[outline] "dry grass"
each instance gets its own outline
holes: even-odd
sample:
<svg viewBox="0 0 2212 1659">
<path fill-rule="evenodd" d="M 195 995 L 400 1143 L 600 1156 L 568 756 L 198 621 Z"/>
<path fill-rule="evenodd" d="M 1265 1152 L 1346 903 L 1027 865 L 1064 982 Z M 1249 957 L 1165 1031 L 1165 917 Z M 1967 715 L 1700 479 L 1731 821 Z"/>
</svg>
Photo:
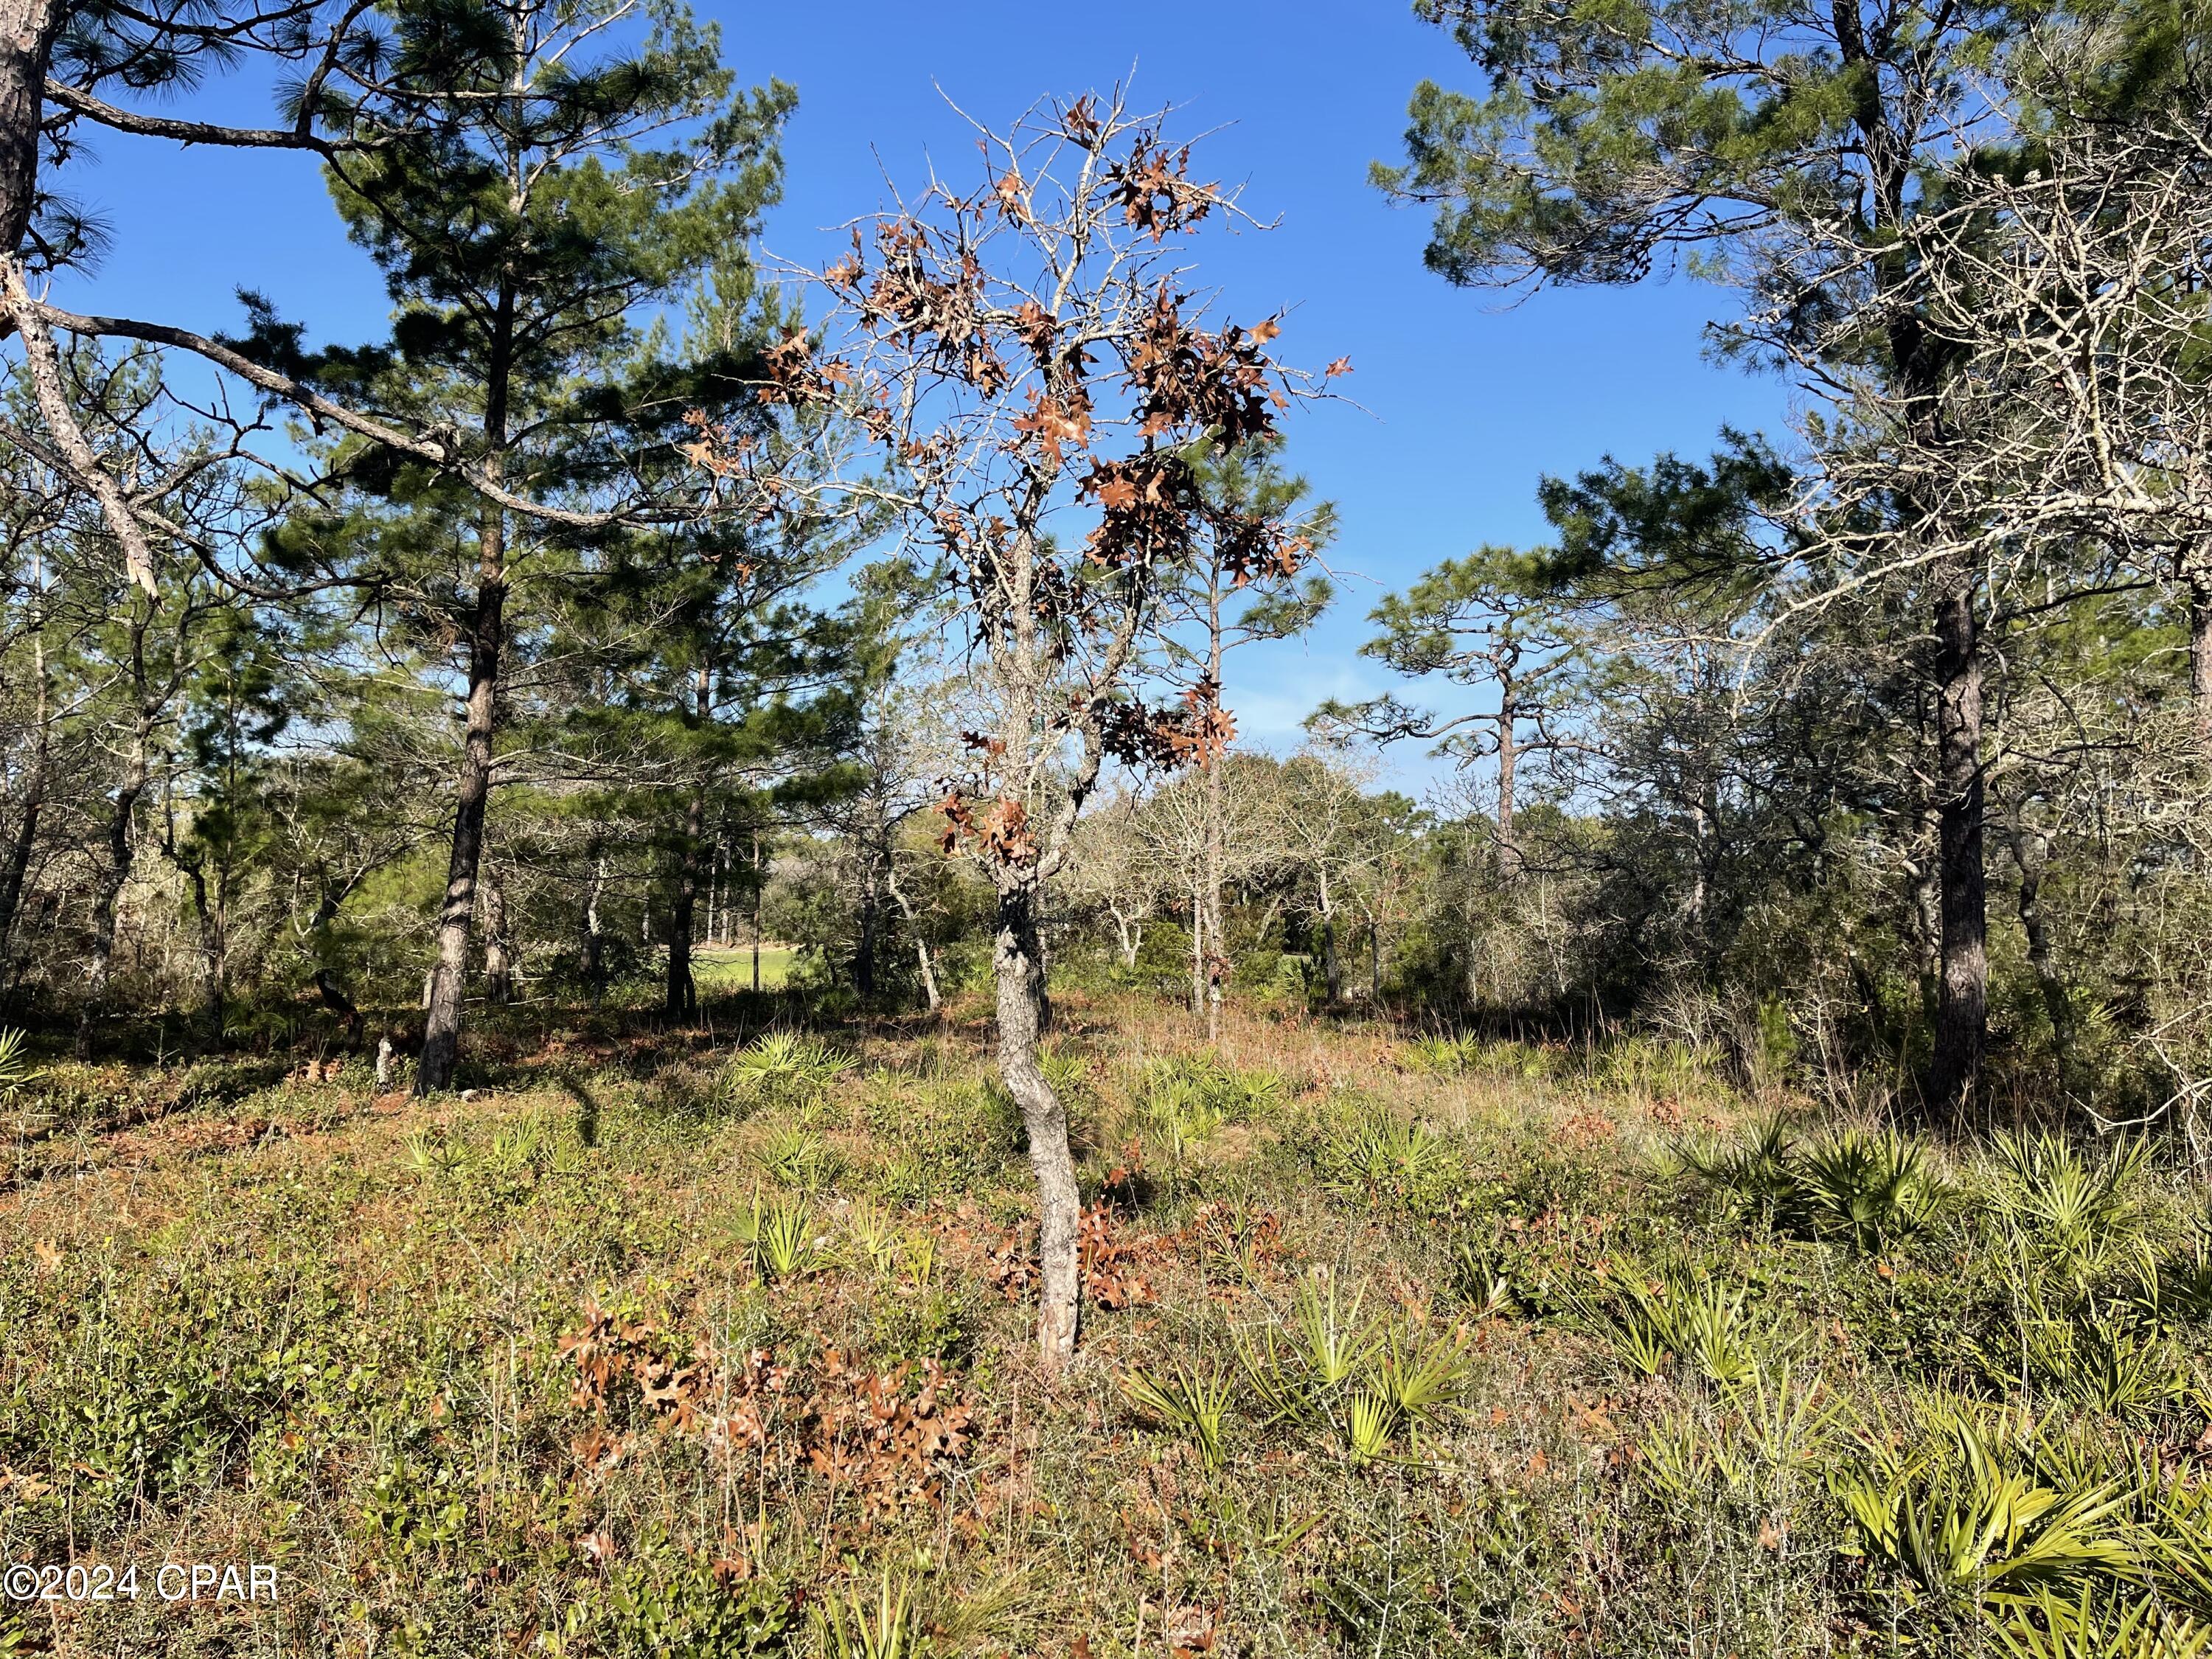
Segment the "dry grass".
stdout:
<svg viewBox="0 0 2212 1659">
<path fill-rule="evenodd" d="M 1901 1629 L 1928 1651 L 1978 1652 L 2008 1611 L 1925 1583 L 1868 1547 L 1830 1486 L 1868 1457 L 1854 1431 L 1903 1433 L 1931 1390 L 2031 1401 L 2045 1419 L 2158 1459 L 2205 1427 L 2191 1316 L 2145 1328 L 2183 1357 L 2186 1381 L 2147 1401 L 2085 1402 L 2058 1376 L 2007 1385 L 2002 1338 L 2027 1330 L 2018 1277 L 1972 1204 L 1883 1257 L 1753 1219 L 1661 1166 L 1680 1135 L 1735 1133 L 1755 1109 L 1682 1058 L 1474 1045 L 1438 1064 L 1386 1026 L 1242 1013 L 1207 1051 L 1172 1008 L 1068 998 L 1053 1050 L 1083 1147 L 1091 1296 L 1079 1364 L 1049 1384 L 1031 1363 L 1019 1128 L 986 1075 L 980 1010 L 930 1026 L 827 1034 L 855 1065 L 733 1082 L 730 1048 L 618 1031 L 517 1031 L 471 1099 L 373 1098 L 361 1070 L 285 1066 L 195 1094 L 175 1078 L 55 1069 L 26 1107 L 13 1188 L 0 1200 L 0 1288 L 11 1338 L 0 1373 L 0 1555 L 12 1560 L 277 1562 L 280 1604 L 45 1603 L 0 1612 L 0 1648 L 77 1653 L 842 1653 L 861 1637 L 941 1654 L 1734 1654 L 1878 1651 Z M 1670 1319 L 1708 1284 L 1742 1292 L 1727 1328 L 1637 1360 L 1625 1274 Z M 2147 1250 L 2179 1250 L 2185 1219 L 2168 1187 L 2147 1176 L 2134 1210 Z M 1344 1373 L 1312 1363 L 1316 1331 L 1334 1332 Z"/>
</svg>

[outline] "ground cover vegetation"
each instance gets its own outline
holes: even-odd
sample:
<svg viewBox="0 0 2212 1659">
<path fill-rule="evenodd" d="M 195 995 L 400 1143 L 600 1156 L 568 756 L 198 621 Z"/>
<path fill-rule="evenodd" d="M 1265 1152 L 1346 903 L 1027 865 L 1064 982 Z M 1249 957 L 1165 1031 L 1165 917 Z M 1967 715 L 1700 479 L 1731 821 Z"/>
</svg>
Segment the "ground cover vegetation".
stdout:
<svg viewBox="0 0 2212 1659">
<path fill-rule="evenodd" d="M 1379 188 L 1435 216 L 1430 265 L 1467 287 L 1634 283 L 1668 265 L 1709 284 L 1716 349 L 1797 389 L 1795 426 L 1531 482 L 1553 535 L 1446 562 L 1380 600 L 1365 652 L 1401 689 L 1316 709 L 1294 752 L 1240 738 L 1231 702 L 1243 648 L 1303 635 L 1335 600 L 1326 560 L 1358 532 L 1292 466 L 1303 409 L 1338 394 L 1351 362 L 1206 282 L 1209 239 L 1259 226 L 1177 122 L 1117 89 L 1019 106 L 812 271 L 761 262 L 793 88 L 742 88 L 718 35 L 677 5 L 503 0 L 137 9 L 0 0 L 0 1561 L 53 1565 L 58 1593 L 0 1600 L 0 1653 L 672 1655 L 1926 1654 L 2169 1659 L 2212 1653 L 2212 511 L 2205 296 L 2212 291 L 2212 21 L 2190 3 L 1790 8 L 1422 0 L 1469 59 L 1470 92 L 1425 85 Z M 296 152 L 392 295 L 388 337 L 334 347 L 248 293 L 235 335 L 59 309 L 46 284 L 103 252 L 68 182 L 95 133 Z M 73 1597 L 70 1584 L 164 1559 L 276 1565 L 276 1602 Z M 269 128 L 201 122 L 176 94 L 241 66 L 286 87 Z M 1389 786 L 1410 744 L 1443 763 L 1421 799 Z"/>
</svg>

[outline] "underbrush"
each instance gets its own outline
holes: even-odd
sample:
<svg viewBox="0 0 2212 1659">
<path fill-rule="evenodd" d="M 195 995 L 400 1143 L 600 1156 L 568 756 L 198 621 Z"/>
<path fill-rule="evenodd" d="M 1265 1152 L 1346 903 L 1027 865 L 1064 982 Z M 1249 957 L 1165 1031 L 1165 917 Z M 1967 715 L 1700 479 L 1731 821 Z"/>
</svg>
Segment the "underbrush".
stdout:
<svg viewBox="0 0 2212 1659">
<path fill-rule="evenodd" d="M 30 1083 L 0 1256 L 0 1555 L 20 1561 L 276 1563 L 278 1603 L 14 1602 L 0 1612 L 0 1652 L 659 1655 L 2033 1655 L 2164 1659 L 2210 1650 L 2212 1236 L 2203 1200 L 2153 1141 L 2026 1135 L 1947 1145 L 1886 1125 L 1826 1122 L 1770 1088 L 1755 1108 L 1691 1049 L 1651 1043 L 1617 1054 L 1234 1017 L 1212 1048 L 1156 1003 L 1066 999 L 1047 1066 L 1074 1120 L 1085 1199 L 1083 1358 L 1056 1383 L 1033 1365 L 1034 1233 L 1020 1116 L 989 1074 L 979 1009 L 925 1030 L 763 1030 L 716 1042 L 605 1034 L 516 1045 L 496 1087 L 428 1103 L 381 1097 L 352 1063 L 184 1076 L 59 1066 Z"/>
</svg>

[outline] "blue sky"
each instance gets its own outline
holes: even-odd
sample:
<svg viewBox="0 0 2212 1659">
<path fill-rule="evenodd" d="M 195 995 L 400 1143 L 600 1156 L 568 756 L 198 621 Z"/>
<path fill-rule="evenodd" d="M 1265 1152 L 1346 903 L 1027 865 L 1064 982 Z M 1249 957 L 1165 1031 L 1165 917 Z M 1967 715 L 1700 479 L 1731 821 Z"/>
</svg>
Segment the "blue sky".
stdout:
<svg viewBox="0 0 2212 1659">
<path fill-rule="evenodd" d="M 796 85 L 801 102 L 784 143 L 789 183 L 764 239 L 774 253 L 811 263 L 835 256 L 830 227 L 882 204 L 884 175 L 912 182 L 932 155 L 956 178 L 974 164 L 972 145 L 945 97 L 998 125 L 1043 94 L 1070 95 L 1129 76 L 1140 102 L 1182 105 L 1181 131 L 1218 129 L 1201 148 L 1200 172 L 1246 185 L 1245 205 L 1275 229 L 1200 244 L 1206 274 L 1238 319 L 1288 309 L 1281 355 L 1311 366 L 1348 354 L 1356 371 L 1341 386 L 1363 407 L 1323 406 L 1294 418 L 1289 459 L 1340 508 L 1340 605 L 1306 641 L 1249 650 L 1229 674 L 1228 700 L 1247 736 L 1274 746 L 1296 741 L 1297 720 L 1323 697 L 1372 695 L 1392 678 L 1355 654 L 1376 596 L 1482 542 L 1527 543 L 1543 534 L 1533 497 L 1538 476 L 1673 449 L 1702 454 L 1723 422 L 1775 430 L 1786 408 L 1783 386 L 1703 361 L 1701 324 L 1731 296 L 1680 278 L 1624 291 L 1545 293 L 1507 309 L 1491 294 L 1453 289 L 1421 265 L 1425 216 L 1394 207 L 1365 183 L 1370 161 L 1398 159 L 1408 93 L 1424 76 L 1469 88 L 1475 76 L 1445 34 L 1417 21 L 1402 1 L 1123 0 L 1114 7 L 847 0 L 842 4 L 757 9 L 709 3 L 700 12 L 722 22 L 726 57 L 748 82 L 777 76 Z M 386 306 L 374 271 L 343 237 L 312 164 L 296 155 L 198 151 L 110 137 L 71 188 L 109 222 L 115 245 L 102 269 L 58 300 L 204 327 L 235 325 L 234 286 L 258 287 L 319 339 L 362 339 L 376 332 Z M 266 118 L 252 87 L 210 87 L 202 101 L 246 118 Z M 1407 754 L 1401 775 L 1416 782 L 1430 770 Z"/>
</svg>

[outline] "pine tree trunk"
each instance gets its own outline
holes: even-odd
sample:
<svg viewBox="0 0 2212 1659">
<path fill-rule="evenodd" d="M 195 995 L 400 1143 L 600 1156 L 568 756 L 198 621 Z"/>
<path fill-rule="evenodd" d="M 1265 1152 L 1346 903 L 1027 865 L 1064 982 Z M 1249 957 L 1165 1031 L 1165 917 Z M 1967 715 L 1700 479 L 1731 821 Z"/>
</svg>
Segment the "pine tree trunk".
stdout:
<svg viewBox="0 0 2212 1659">
<path fill-rule="evenodd" d="M 223 1036 L 228 978 L 228 951 L 235 872 L 228 853 L 216 864 L 213 896 L 215 943 L 213 1012 L 215 1034 L 219 1042 Z"/>
<path fill-rule="evenodd" d="M 764 871 L 760 838 L 757 831 L 753 837 L 753 854 L 754 878 L 750 911 L 750 983 L 752 991 L 757 996 L 762 990 L 761 937 L 762 902 L 764 886 Z"/>
<path fill-rule="evenodd" d="M 1216 756 L 1207 768 L 1206 872 L 1206 930 L 1208 946 L 1206 1017 L 1208 1042 L 1218 1040 L 1220 1012 L 1229 962 L 1223 918 L 1223 895 L 1224 857 L 1224 757 Z"/>
<path fill-rule="evenodd" d="M 1206 931 L 1204 903 L 1200 883 L 1194 882 L 1190 896 L 1191 926 L 1190 929 L 1189 1007 L 1194 1017 L 1202 1016 L 1205 995 Z"/>
<path fill-rule="evenodd" d="M 0 0 L 0 256 L 12 257 L 21 246 L 27 229 L 36 195 L 44 89 L 52 45 L 67 10 L 58 0 Z"/>
<path fill-rule="evenodd" d="M 416 1092 L 423 1095 L 451 1087 L 458 1060 L 465 980 L 493 768 L 495 727 L 504 623 L 503 522 L 498 509 L 485 509 L 480 580 L 471 635 L 470 679 L 447 884 L 437 934 L 437 956 L 429 988 L 424 1041 L 417 1066 Z"/>
<path fill-rule="evenodd" d="M 450 1087 L 458 1061 L 465 975 L 494 763 L 507 599 L 507 526 L 504 511 L 487 501 L 480 510 L 478 582 L 470 633 L 469 683 L 449 868 L 415 1087 L 418 1096 Z M 494 320 L 486 374 L 484 474 L 495 483 L 502 481 L 514 298 L 503 289 Z"/>
<path fill-rule="evenodd" d="M 691 963 L 693 939 L 699 878 L 699 860 L 706 809 L 705 791 L 702 788 L 694 790 L 686 811 L 681 844 L 678 851 L 673 908 L 669 933 L 664 1009 L 671 1018 L 687 1019 L 696 1017 L 699 1004 Z"/>
<path fill-rule="evenodd" d="M 494 1004 L 510 1004 L 514 995 L 512 943 L 507 910 L 498 867 L 495 864 L 484 872 L 483 885 L 485 921 L 483 960 L 487 998 Z"/>
<path fill-rule="evenodd" d="M 1518 752 L 1517 739 L 1517 714 L 1510 680 L 1504 683 L 1501 710 L 1498 723 L 1498 792 L 1496 820 L 1500 872 L 1508 878 L 1518 873 L 1522 863 L 1516 837 L 1515 823 Z"/>
<path fill-rule="evenodd" d="M 25 775 L 15 825 L 0 866 L 0 988 L 12 981 L 6 967 L 12 960 L 12 941 L 27 877 L 28 866 L 36 844 L 50 772 L 50 749 L 42 711 L 36 744 Z"/>
<path fill-rule="evenodd" d="M 1936 619 L 1938 800 L 1937 893 L 1940 925 L 1940 971 L 1934 1042 L 1926 1091 L 1929 1104 L 1942 1110 L 1970 1105 L 1978 1089 L 1986 1048 L 1987 1004 L 1986 907 L 1984 854 L 1985 787 L 1983 769 L 1983 666 L 1972 584 L 1964 582 L 1940 601 Z"/>
<path fill-rule="evenodd" d="M 1058 1371 L 1073 1355 L 1078 1322 L 1079 1201 L 1065 1108 L 1042 1073 L 1040 1045 L 1047 1010 L 1036 884 L 1032 878 L 1012 871 L 1004 874 L 998 895 L 994 969 L 996 985 L 999 1063 L 1001 1080 L 1022 1111 L 1040 1202 L 1040 1303 L 1037 1340 L 1047 1370 Z"/>
</svg>

